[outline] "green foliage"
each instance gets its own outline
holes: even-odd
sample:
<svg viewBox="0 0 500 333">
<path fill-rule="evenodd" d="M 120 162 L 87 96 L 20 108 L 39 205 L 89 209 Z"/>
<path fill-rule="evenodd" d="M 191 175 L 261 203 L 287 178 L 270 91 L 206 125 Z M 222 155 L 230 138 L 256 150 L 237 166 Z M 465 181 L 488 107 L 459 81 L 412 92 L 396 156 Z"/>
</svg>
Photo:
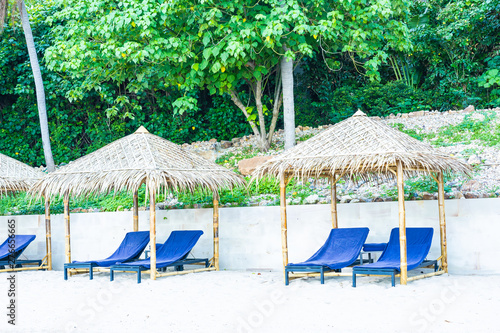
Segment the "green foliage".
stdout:
<svg viewBox="0 0 500 333">
<path fill-rule="evenodd" d="M 428 110 L 433 106 L 432 94 L 411 88 L 401 82 L 391 82 L 384 85 L 377 83 L 370 83 L 361 87 L 345 86 L 332 91 L 326 88 L 319 91 L 320 101 L 311 103 L 311 106 L 317 109 L 325 109 L 329 111 L 329 116 L 330 122 L 335 123 L 351 116 L 357 109 L 361 109 L 370 116 L 387 116 L 391 114 L 404 113 L 422 110 Z"/>
</svg>

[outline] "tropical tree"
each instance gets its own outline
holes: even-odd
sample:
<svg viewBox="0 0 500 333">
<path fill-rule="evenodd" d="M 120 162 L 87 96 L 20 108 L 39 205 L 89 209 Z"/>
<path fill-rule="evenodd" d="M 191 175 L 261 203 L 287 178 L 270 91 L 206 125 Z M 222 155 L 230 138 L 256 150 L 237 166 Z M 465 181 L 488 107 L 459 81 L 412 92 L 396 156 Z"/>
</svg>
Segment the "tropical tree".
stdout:
<svg viewBox="0 0 500 333">
<path fill-rule="evenodd" d="M 264 150 L 269 149 L 283 100 L 282 88 L 289 88 L 293 63 L 320 50 L 324 55 L 346 52 L 353 55 L 364 73 L 374 79 L 378 78 L 378 67 L 387 57 L 387 49 L 405 50 L 409 48 L 406 26 L 402 23 L 407 9 L 403 0 L 380 0 L 369 2 L 358 0 L 347 2 L 320 0 L 296 1 L 270 0 L 258 2 L 248 0 L 220 1 L 209 0 L 205 1 L 180 0 L 174 1 L 125 1 L 103 0 L 80 1 L 70 0 L 67 6 L 54 18 L 64 20 L 66 24 L 58 28 L 58 41 L 45 53 L 50 68 L 67 72 L 76 77 L 83 78 L 83 86 L 70 94 L 69 98 L 82 98 L 86 89 L 100 91 L 103 82 L 115 82 L 123 91 L 136 92 L 147 90 L 152 86 L 176 86 L 187 94 L 173 104 L 179 114 L 195 106 L 196 100 L 187 93 L 197 86 L 206 88 L 213 94 L 229 94 L 234 103 L 244 115 Z M 122 108 L 124 112 L 139 111 L 133 96 L 125 94 L 116 98 L 113 113 Z M 279 76 L 283 74 L 284 86 Z"/>
<path fill-rule="evenodd" d="M 48 127 L 45 94 L 41 72 L 30 23 L 26 7 L 24 1 L 20 0 L 16 0 L 13 6 L 18 9 L 25 37 L 36 89 L 37 104 L 39 115 L 42 141 L 47 170 L 50 172 L 55 170 L 55 166 L 53 158 L 50 140 L 50 135 Z M 2 32 L 7 16 L 9 1 L 7 0 L 0 0 L 0 35 Z"/>
</svg>

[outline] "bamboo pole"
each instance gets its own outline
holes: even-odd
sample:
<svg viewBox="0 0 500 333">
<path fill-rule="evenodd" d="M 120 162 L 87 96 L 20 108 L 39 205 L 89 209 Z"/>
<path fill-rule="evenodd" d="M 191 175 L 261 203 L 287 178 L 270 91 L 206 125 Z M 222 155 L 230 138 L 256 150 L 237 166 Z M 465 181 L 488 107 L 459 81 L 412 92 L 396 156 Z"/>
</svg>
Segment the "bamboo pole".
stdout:
<svg viewBox="0 0 500 333">
<path fill-rule="evenodd" d="M 64 208 L 65 230 L 65 247 L 66 259 L 66 263 L 71 263 L 71 255 L 70 234 L 70 222 L 69 201 L 69 193 L 67 190 L 64 195 L 63 204 L 64 202 Z"/>
<path fill-rule="evenodd" d="M 152 280 L 156 280 L 156 242 L 156 223 L 155 200 L 155 193 L 152 189 L 150 192 L 150 250 L 151 248 L 150 255 L 150 277 Z"/>
<path fill-rule="evenodd" d="M 443 270 L 439 271 L 438 271 L 425 274 L 409 277 L 407 280 L 408 282 L 417 280 L 429 277 L 441 275 L 445 273 L 447 273 Z"/>
<path fill-rule="evenodd" d="M 440 233 L 441 255 L 441 265 L 444 272 L 448 273 L 447 255 L 447 251 L 446 228 L 445 212 L 444 201 L 444 184 L 443 175 L 441 171 L 438 175 L 438 197 L 439 213 Z"/>
<path fill-rule="evenodd" d="M 400 285 L 407 285 L 407 255 L 406 232 L 405 210 L 404 193 L 404 188 L 403 169 L 401 161 L 398 161 L 397 166 L 397 179 L 398 195 L 399 217 L 399 225 L 400 247 Z"/>
<path fill-rule="evenodd" d="M 0 272 L 13 272 L 22 271 L 35 270 L 48 269 L 48 267 L 46 264 L 45 266 L 29 267 L 14 268 L 4 269 L 0 270 Z"/>
<path fill-rule="evenodd" d="M 50 199 L 47 198 L 45 201 L 45 215 L 46 237 L 46 248 L 47 262 L 48 270 L 52 270 L 52 261 L 51 240 L 51 229 L 50 208 Z"/>
<path fill-rule="evenodd" d="M 138 191 L 135 191 L 133 194 L 133 231 L 135 232 L 139 231 L 138 218 Z"/>
<path fill-rule="evenodd" d="M 337 207 L 337 195 L 336 186 L 337 182 L 335 179 L 335 173 L 330 177 L 331 189 L 331 206 L 332 226 L 334 228 L 338 228 Z"/>
<path fill-rule="evenodd" d="M 216 270 L 218 271 L 219 269 L 219 201 L 219 197 L 217 192 L 214 192 L 213 199 L 213 243 L 214 261 L 214 265 Z"/>
<path fill-rule="evenodd" d="M 284 269 L 288 264 L 288 257 L 287 234 L 287 223 L 286 200 L 286 188 L 287 182 L 284 175 L 280 178 L 280 201 L 281 223 L 281 231 L 282 249 L 283 263 Z"/>
<path fill-rule="evenodd" d="M 214 267 L 210 267 L 208 268 L 203 268 L 191 270 L 178 271 L 163 273 L 158 273 L 157 276 L 160 277 L 170 276 L 187 274 L 190 273 L 202 272 L 209 271 L 213 271 L 217 269 Z"/>
</svg>

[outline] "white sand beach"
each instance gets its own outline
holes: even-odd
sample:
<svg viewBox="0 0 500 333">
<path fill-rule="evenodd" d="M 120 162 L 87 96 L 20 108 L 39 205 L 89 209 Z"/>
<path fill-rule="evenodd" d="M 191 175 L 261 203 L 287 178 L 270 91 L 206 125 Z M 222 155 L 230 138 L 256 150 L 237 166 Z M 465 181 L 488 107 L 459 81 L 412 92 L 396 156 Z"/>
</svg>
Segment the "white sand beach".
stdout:
<svg viewBox="0 0 500 333">
<path fill-rule="evenodd" d="M 317 278 L 293 280 L 288 287 L 284 285 L 282 272 L 225 271 L 200 273 L 160 278 L 153 282 L 144 275 L 142 284 L 137 284 L 133 274 L 118 274 L 114 282 L 109 282 L 109 273 L 96 273 L 93 281 L 89 280 L 87 274 L 77 275 L 64 282 L 62 271 L 17 272 L 17 300 L 16 327 L 7 323 L 8 288 L 7 273 L 0 274 L 0 301 L 5 314 L 0 322 L 0 332 L 137 332 L 144 331 L 185 332 L 413 332 L 498 332 L 498 315 L 500 307 L 500 276 L 446 275 L 410 282 L 407 286 L 390 287 L 390 277 L 358 277 L 357 288 L 351 288 L 351 277 L 327 278 L 323 286 Z"/>
</svg>

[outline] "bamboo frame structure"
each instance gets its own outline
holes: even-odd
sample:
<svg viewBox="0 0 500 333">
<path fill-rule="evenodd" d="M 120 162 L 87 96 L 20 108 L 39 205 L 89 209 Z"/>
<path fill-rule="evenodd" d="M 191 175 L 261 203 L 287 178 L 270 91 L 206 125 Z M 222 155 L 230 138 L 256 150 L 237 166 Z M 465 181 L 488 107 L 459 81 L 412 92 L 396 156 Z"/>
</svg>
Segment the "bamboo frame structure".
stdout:
<svg viewBox="0 0 500 333">
<path fill-rule="evenodd" d="M 24 174 L 29 171 L 35 178 L 29 192 L 38 197 L 49 197 L 64 194 L 66 231 L 66 261 L 71 262 L 69 206 L 69 192 L 73 196 L 89 196 L 116 191 L 133 192 L 133 231 L 139 231 L 138 209 L 138 190 L 144 183 L 150 204 L 150 225 L 151 263 L 152 269 L 148 270 L 153 280 L 160 276 L 156 270 L 156 227 L 155 196 L 161 191 L 169 192 L 192 191 L 201 188 L 217 193 L 221 189 L 231 189 L 238 185 L 245 185 L 243 177 L 225 168 L 158 136 L 150 133 L 141 125 L 136 132 L 113 142 L 54 171 L 44 177 L 42 173 L 26 165 L 22 166 Z M 214 269 L 219 269 L 219 252 L 218 237 L 214 241 L 214 256 L 213 261 Z M 214 202 L 214 232 L 218 236 L 219 217 L 218 202 Z M 8 183 L 11 188 L 20 188 L 24 183 L 13 183 Z M 4 156 L 6 163 L 15 163 L 14 159 Z M 0 165 L 3 157 L 0 153 Z M 2 183 L 0 176 L 0 191 Z"/>
<path fill-rule="evenodd" d="M 21 191 L 28 191 L 34 183 L 43 178 L 45 174 L 39 170 L 5 155 L 0 154 L 0 195 L 9 195 Z M 34 267 L 4 268 L 0 270 L 0 272 L 10 272 L 32 270 L 41 270 L 39 269 L 52 270 L 51 230 L 50 219 L 48 205 L 46 198 L 44 198 L 45 208 L 45 229 L 46 227 L 45 244 L 46 254 L 41 264 Z M 25 263 L 22 265 L 34 265 L 34 263 Z"/>
<path fill-rule="evenodd" d="M 134 191 L 133 196 L 133 231 L 135 232 L 139 231 L 138 216 L 138 191 Z"/>
<path fill-rule="evenodd" d="M 69 200 L 69 193 L 67 190 L 64 195 L 63 201 L 64 207 L 65 232 L 65 245 L 66 263 L 71 263 L 71 247 L 70 240 L 71 236 L 70 229 L 70 221 Z"/>
<path fill-rule="evenodd" d="M 381 122 L 368 117 L 359 110 L 353 116 L 330 127 L 325 131 L 260 165 L 252 174 L 252 181 L 261 179 L 268 174 L 280 179 L 280 202 L 282 251 L 284 267 L 288 264 L 286 195 L 286 182 L 291 176 L 300 179 L 327 177 L 331 184 L 331 205 L 332 227 L 338 228 L 338 212 L 336 202 L 336 184 L 339 179 L 366 181 L 396 179 L 398 191 L 398 222 L 399 220 L 401 268 L 400 283 L 404 285 L 416 277 L 408 278 L 407 269 L 406 216 L 404 197 L 404 177 L 424 175 L 431 175 L 438 184 L 438 192 L 441 257 L 441 271 L 448 272 L 447 258 L 446 227 L 444 201 L 444 188 L 443 173 L 461 173 L 469 177 L 472 168 L 466 163 L 437 151 L 430 144 L 419 141 Z"/>
<path fill-rule="evenodd" d="M 214 192 L 213 199 L 213 247 L 214 259 L 213 263 L 216 271 L 220 270 L 219 269 L 219 197 L 217 192 Z"/>
<path fill-rule="evenodd" d="M 150 278 L 155 281 L 157 276 L 156 267 L 156 222 L 155 199 L 155 193 L 150 191 L 150 249 Z"/>
<path fill-rule="evenodd" d="M 407 284 L 407 255 L 406 232 L 406 224 L 404 192 L 404 179 L 402 163 L 398 160 L 397 167 L 397 177 L 398 199 L 399 223 L 400 250 L 400 284 L 405 285 Z"/>
</svg>

